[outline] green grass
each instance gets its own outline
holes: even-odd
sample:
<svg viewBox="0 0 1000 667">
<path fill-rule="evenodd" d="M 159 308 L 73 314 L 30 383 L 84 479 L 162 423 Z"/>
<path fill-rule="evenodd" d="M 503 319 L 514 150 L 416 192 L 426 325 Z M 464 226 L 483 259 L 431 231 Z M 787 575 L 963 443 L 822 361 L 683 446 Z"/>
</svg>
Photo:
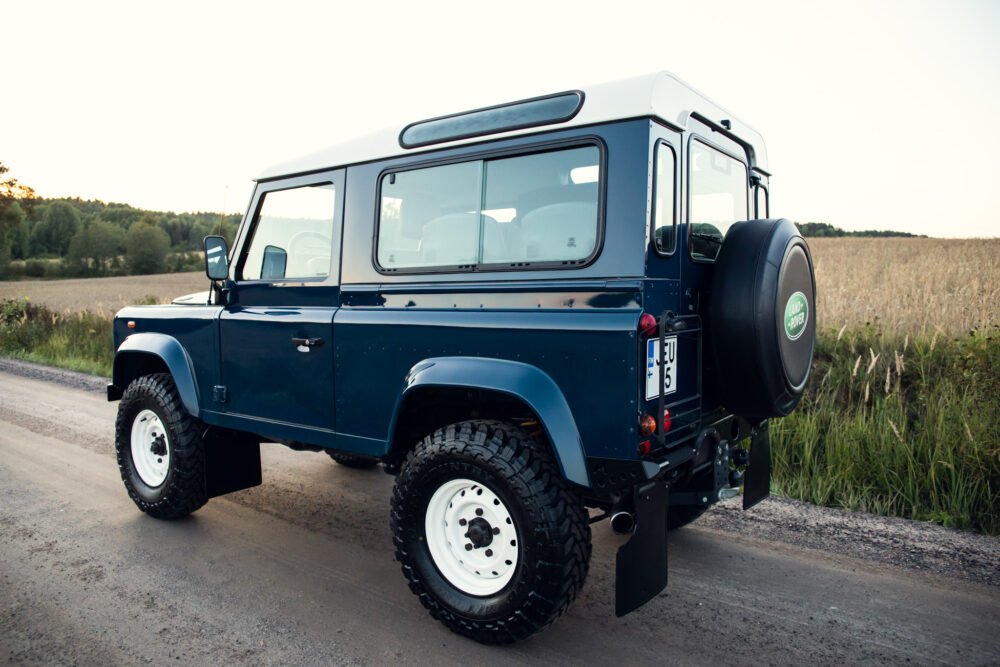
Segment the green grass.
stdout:
<svg viewBox="0 0 1000 667">
<path fill-rule="evenodd" d="M 820 333 L 816 361 L 806 394 L 798 410 L 787 418 L 773 421 L 773 492 L 819 504 L 929 521 L 994 534 L 1000 533 L 1000 329 L 996 327 L 955 337 L 937 335 L 914 338 L 886 336 L 873 326 Z M 84 312 L 61 314 L 23 300 L 0 301 L 0 354 L 109 377 L 113 359 L 110 315 Z"/>
<path fill-rule="evenodd" d="M 11 299 L 0 301 L 0 354 L 11 357 L 52 365 L 101 376 L 110 376 L 113 362 L 112 319 L 108 314 L 84 312 L 60 314 L 27 301 Z"/>
<path fill-rule="evenodd" d="M 930 336 L 915 338 L 888 336 L 871 327 L 822 333 L 818 341 L 816 361 L 806 395 L 796 413 L 773 423 L 773 492 L 818 504 L 923 520 L 995 534 L 1000 533 L 1000 329 L 972 331 L 958 337 Z"/>
</svg>

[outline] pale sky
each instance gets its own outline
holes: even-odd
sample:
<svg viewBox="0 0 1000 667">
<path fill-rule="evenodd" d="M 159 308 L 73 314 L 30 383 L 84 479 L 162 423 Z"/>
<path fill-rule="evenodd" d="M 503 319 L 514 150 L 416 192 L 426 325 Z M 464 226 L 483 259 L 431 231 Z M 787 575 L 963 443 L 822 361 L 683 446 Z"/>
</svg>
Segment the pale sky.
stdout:
<svg viewBox="0 0 1000 667">
<path fill-rule="evenodd" d="M 256 175 L 267 166 L 390 126 L 433 116 L 660 70 L 673 72 L 764 134 L 773 171 L 771 213 L 799 221 L 824 221 L 848 229 L 888 228 L 936 236 L 1000 236 L 998 170 L 995 160 L 1000 151 L 1000 3 L 992 0 L 784 2 L 757 1 L 556 2 L 509 0 L 502 2 L 188 2 L 8 2 L 0 5 L 4 70 L 0 101 L 0 158 L 17 178 L 44 196 L 80 196 L 159 210 L 243 212 Z"/>
</svg>

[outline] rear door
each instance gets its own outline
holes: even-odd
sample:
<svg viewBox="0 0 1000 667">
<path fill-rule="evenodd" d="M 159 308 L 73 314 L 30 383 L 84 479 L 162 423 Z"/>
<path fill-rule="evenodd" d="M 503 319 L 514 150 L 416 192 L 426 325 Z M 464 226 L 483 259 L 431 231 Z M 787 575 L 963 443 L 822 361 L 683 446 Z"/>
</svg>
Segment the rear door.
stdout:
<svg viewBox="0 0 1000 667">
<path fill-rule="evenodd" d="M 232 298 L 220 317 L 221 369 L 226 412 L 258 424 L 258 432 L 319 443 L 327 440 L 334 428 L 334 357 L 333 318 L 340 305 L 339 273 L 344 171 L 338 170 L 316 175 L 259 184 L 251 206 L 252 218 L 237 241 Z"/>
</svg>

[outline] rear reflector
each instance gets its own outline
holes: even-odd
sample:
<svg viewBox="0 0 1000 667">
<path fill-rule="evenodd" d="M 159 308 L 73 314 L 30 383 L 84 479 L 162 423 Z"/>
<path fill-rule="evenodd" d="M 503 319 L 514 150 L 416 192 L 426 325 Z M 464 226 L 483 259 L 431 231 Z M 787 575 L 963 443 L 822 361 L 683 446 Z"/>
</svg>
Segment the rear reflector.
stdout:
<svg viewBox="0 0 1000 667">
<path fill-rule="evenodd" d="M 656 430 L 656 421 L 653 416 L 646 414 L 641 417 L 639 427 L 640 435 L 645 437 L 653 434 Z"/>
</svg>

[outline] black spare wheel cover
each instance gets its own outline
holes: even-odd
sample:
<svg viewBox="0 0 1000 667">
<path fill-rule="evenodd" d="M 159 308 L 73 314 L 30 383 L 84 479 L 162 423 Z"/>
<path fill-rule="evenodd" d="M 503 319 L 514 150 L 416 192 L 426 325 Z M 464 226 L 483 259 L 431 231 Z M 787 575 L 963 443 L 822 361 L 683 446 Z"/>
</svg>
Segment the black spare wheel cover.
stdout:
<svg viewBox="0 0 1000 667">
<path fill-rule="evenodd" d="M 808 246 L 793 223 L 786 219 L 740 221 L 729 229 L 714 265 L 708 315 L 708 339 L 714 362 L 720 401 L 731 412 L 749 419 L 785 416 L 796 407 L 804 390 L 812 364 L 816 332 L 815 281 L 811 255 Z"/>
</svg>

